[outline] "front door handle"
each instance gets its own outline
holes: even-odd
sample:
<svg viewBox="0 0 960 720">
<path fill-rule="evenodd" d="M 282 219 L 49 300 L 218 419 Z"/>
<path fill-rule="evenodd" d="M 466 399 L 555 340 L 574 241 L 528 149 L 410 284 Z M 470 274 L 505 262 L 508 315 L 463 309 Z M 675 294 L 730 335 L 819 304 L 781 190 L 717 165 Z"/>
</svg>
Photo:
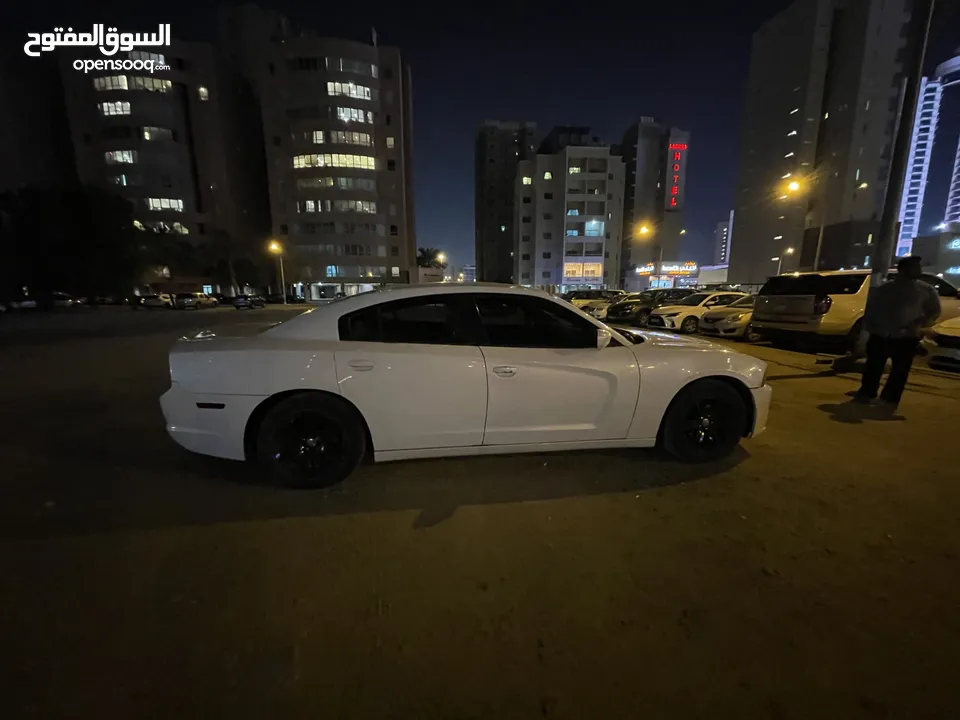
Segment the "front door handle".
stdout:
<svg viewBox="0 0 960 720">
<path fill-rule="evenodd" d="M 493 368 L 493 373 L 500 377 L 511 377 L 515 375 L 517 371 L 517 368 L 512 366 L 499 366 Z"/>
<path fill-rule="evenodd" d="M 369 371 L 374 369 L 374 363 L 366 360 L 353 360 L 348 363 L 349 367 L 355 370 L 360 371 Z"/>
</svg>

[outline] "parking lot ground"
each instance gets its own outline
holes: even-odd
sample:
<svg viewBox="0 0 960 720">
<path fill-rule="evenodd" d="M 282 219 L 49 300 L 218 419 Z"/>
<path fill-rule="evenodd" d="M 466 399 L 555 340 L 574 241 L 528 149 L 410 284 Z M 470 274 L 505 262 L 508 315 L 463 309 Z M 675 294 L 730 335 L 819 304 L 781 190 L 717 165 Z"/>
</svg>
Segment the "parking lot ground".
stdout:
<svg viewBox="0 0 960 720">
<path fill-rule="evenodd" d="M 770 359 L 774 398 L 769 430 L 722 464 L 681 466 L 652 451 L 589 452 L 407 462 L 370 466 L 339 488 L 321 492 L 280 491 L 257 485 L 256 473 L 240 465 L 188 455 L 166 438 L 156 399 L 167 387 L 166 352 L 175 338 L 199 324 L 243 332 L 284 317 L 272 308 L 255 315 L 226 310 L 145 318 L 140 324 L 32 337 L 6 336 L 0 346 L 0 634 L 0 717 L 223 718 L 943 718 L 960 716 L 955 667 L 959 636 L 960 495 L 954 437 L 960 410 L 950 386 L 926 388 L 927 376 L 915 375 L 902 403 L 903 419 L 885 420 L 844 403 L 856 378 L 823 374 L 808 359 L 757 346 L 740 348 Z"/>
</svg>

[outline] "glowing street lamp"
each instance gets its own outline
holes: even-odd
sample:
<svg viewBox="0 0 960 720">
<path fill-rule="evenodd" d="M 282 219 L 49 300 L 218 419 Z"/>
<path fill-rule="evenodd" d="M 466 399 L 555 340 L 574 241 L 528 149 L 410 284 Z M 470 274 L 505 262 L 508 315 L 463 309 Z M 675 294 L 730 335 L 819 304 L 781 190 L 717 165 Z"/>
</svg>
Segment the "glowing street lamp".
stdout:
<svg viewBox="0 0 960 720">
<path fill-rule="evenodd" d="M 771 261 L 775 261 L 778 262 L 777 276 L 781 274 L 783 255 L 792 255 L 794 252 L 794 248 L 786 248 L 781 256 L 771 258 Z"/>
<path fill-rule="evenodd" d="M 269 252 L 277 256 L 278 260 L 282 297 L 283 295 L 283 304 L 287 305 L 287 299 L 283 261 L 283 247 L 277 240 L 271 240 L 269 243 L 267 248 Z"/>
</svg>

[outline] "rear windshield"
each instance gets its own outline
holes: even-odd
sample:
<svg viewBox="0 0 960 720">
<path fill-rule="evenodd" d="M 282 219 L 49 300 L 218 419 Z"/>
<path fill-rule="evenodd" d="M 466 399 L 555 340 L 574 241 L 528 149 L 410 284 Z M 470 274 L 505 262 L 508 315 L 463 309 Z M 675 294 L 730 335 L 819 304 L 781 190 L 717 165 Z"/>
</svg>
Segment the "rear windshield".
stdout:
<svg viewBox="0 0 960 720">
<path fill-rule="evenodd" d="M 825 275 L 813 274 L 776 276 L 769 279 L 759 291 L 759 295 L 843 295 L 856 294 L 861 288 L 869 274 L 851 273 L 849 274 Z"/>
</svg>

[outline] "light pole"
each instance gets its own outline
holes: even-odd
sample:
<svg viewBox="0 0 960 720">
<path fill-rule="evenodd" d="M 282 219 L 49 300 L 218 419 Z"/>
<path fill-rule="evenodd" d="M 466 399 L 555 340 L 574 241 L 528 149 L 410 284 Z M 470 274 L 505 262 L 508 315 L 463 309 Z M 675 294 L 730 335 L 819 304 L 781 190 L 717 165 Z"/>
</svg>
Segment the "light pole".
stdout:
<svg viewBox="0 0 960 720">
<path fill-rule="evenodd" d="M 771 261 L 777 261 L 778 263 L 777 275 L 781 274 L 783 255 L 792 255 L 794 252 L 794 248 L 786 248 L 782 255 L 775 257 L 771 258 Z"/>
<path fill-rule="evenodd" d="M 268 248 L 269 251 L 277 256 L 280 276 L 281 290 L 283 298 L 283 304 L 287 305 L 287 297 L 286 293 L 283 260 L 283 247 L 278 241 L 274 240 L 269 243 Z"/>
<path fill-rule="evenodd" d="M 652 236 L 656 235 L 656 229 L 647 224 L 643 223 L 636 229 L 636 233 L 643 237 Z M 656 275 L 655 276 L 658 283 L 661 281 L 662 264 L 663 256 L 663 248 L 661 243 L 658 247 L 658 258 L 655 270 Z"/>
</svg>

